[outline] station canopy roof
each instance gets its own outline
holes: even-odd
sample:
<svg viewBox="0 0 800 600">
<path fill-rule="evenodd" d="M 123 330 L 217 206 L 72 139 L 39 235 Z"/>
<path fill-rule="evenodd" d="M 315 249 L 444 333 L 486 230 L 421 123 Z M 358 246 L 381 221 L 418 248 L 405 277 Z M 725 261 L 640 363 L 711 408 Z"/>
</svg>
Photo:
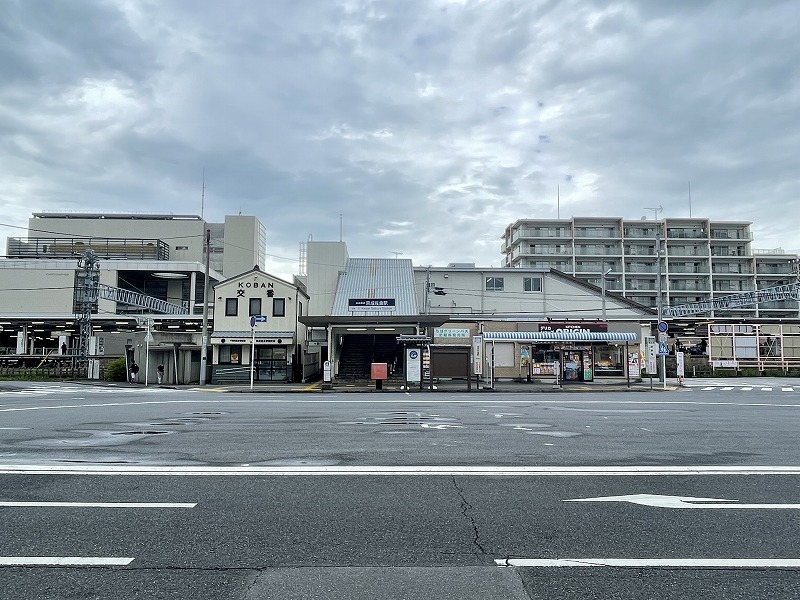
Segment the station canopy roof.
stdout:
<svg viewBox="0 0 800 600">
<path fill-rule="evenodd" d="M 516 341 L 539 342 L 569 341 L 580 342 L 598 342 L 637 341 L 637 334 L 633 332 L 596 332 L 584 330 L 571 330 L 567 331 L 515 332 L 483 332 L 484 341 Z"/>
</svg>

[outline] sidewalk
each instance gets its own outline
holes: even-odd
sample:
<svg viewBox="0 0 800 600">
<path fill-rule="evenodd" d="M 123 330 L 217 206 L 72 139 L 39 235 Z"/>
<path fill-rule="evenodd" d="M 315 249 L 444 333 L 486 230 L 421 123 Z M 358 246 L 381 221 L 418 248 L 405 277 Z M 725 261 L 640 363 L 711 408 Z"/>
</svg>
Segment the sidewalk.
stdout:
<svg viewBox="0 0 800 600">
<path fill-rule="evenodd" d="M 472 380 L 470 393 L 567 393 L 590 392 L 651 392 L 650 378 L 638 380 L 631 379 L 630 386 L 625 378 L 615 377 L 604 377 L 591 382 L 566 382 L 556 387 L 552 378 L 535 380 L 531 382 L 507 380 L 496 381 L 493 388 L 489 388 L 487 382 L 481 382 L 478 388 Z M 384 382 L 381 390 L 376 389 L 375 382 L 370 380 L 355 381 L 336 381 L 330 390 L 323 390 L 323 383 L 319 381 L 310 384 L 288 383 L 256 383 L 251 390 L 249 384 L 237 385 L 217 385 L 213 383 L 203 387 L 191 386 L 196 390 L 238 393 L 315 393 L 406 393 L 402 382 Z M 468 392 L 466 380 L 441 380 L 434 384 L 433 392 L 452 393 L 464 393 Z M 675 391 L 680 389 L 674 379 L 668 377 L 666 390 L 658 380 L 654 379 L 652 383 L 652 391 Z M 408 393 L 430 390 L 426 387 L 422 389 L 417 384 L 410 386 Z"/>
</svg>

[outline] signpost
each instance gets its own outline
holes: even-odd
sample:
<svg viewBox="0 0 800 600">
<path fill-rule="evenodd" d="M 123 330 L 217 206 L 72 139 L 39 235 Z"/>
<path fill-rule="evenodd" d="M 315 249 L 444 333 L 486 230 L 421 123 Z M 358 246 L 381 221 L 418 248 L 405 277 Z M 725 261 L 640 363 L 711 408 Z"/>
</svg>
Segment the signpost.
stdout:
<svg viewBox="0 0 800 600">
<path fill-rule="evenodd" d="M 250 317 L 251 335 L 251 345 L 250 368 L 250 389 L 253 390 L 254 384 L 254 370 L 256 358 L 255 349 L 255 328 L 258 323 L 267 323 L 267 316 L 259 315 L 254 315 Z"/>
</svg>

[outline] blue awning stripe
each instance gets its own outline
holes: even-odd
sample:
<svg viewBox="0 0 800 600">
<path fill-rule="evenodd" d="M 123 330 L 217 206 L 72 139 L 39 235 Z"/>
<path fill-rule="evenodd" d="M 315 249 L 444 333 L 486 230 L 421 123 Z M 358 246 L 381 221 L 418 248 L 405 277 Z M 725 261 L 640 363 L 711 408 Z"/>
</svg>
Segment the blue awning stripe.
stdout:
<svg viewBox="0 0 800 600">
<path fill-rule="evenodd" d="M 483 339 L 486 341 L 496 340 L 537 342 L 556 341 L 597 342 L 622 341 L 637 341 L 637 334 L 633 332 L 601 332 L 579 331 L 545 331 L 541 332 L 483 332 Z"/>
</svg>

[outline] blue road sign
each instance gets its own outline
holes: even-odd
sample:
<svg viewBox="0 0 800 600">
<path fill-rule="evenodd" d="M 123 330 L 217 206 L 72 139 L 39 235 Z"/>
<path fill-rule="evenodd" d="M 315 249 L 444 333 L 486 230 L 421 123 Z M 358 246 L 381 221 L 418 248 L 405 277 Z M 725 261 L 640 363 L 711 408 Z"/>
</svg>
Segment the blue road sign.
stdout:
<svg viewBox="0 0 800 600">
<path fill-rule="evenodd" d="M 267 316 L 259 315 L 253 315 L 250 320 L 250 324 L 251 328 L 255 327 L 257 323 L 262 323 L 267 322 Z"/>
<path fill-rule="evenodd" d="M 669 354 L 668 345 L 664 342 L 660 342 L 659 347 L 658 354 L 661 356 L 665 356 Z"/>
<path fill-rule="evenodd" d="M 664 321 L 660 321 L 657 326 L 657 330 L 662 333 L 663 333 L 667 332 L 668 328 L 668 324 Z"/>
</svg>

